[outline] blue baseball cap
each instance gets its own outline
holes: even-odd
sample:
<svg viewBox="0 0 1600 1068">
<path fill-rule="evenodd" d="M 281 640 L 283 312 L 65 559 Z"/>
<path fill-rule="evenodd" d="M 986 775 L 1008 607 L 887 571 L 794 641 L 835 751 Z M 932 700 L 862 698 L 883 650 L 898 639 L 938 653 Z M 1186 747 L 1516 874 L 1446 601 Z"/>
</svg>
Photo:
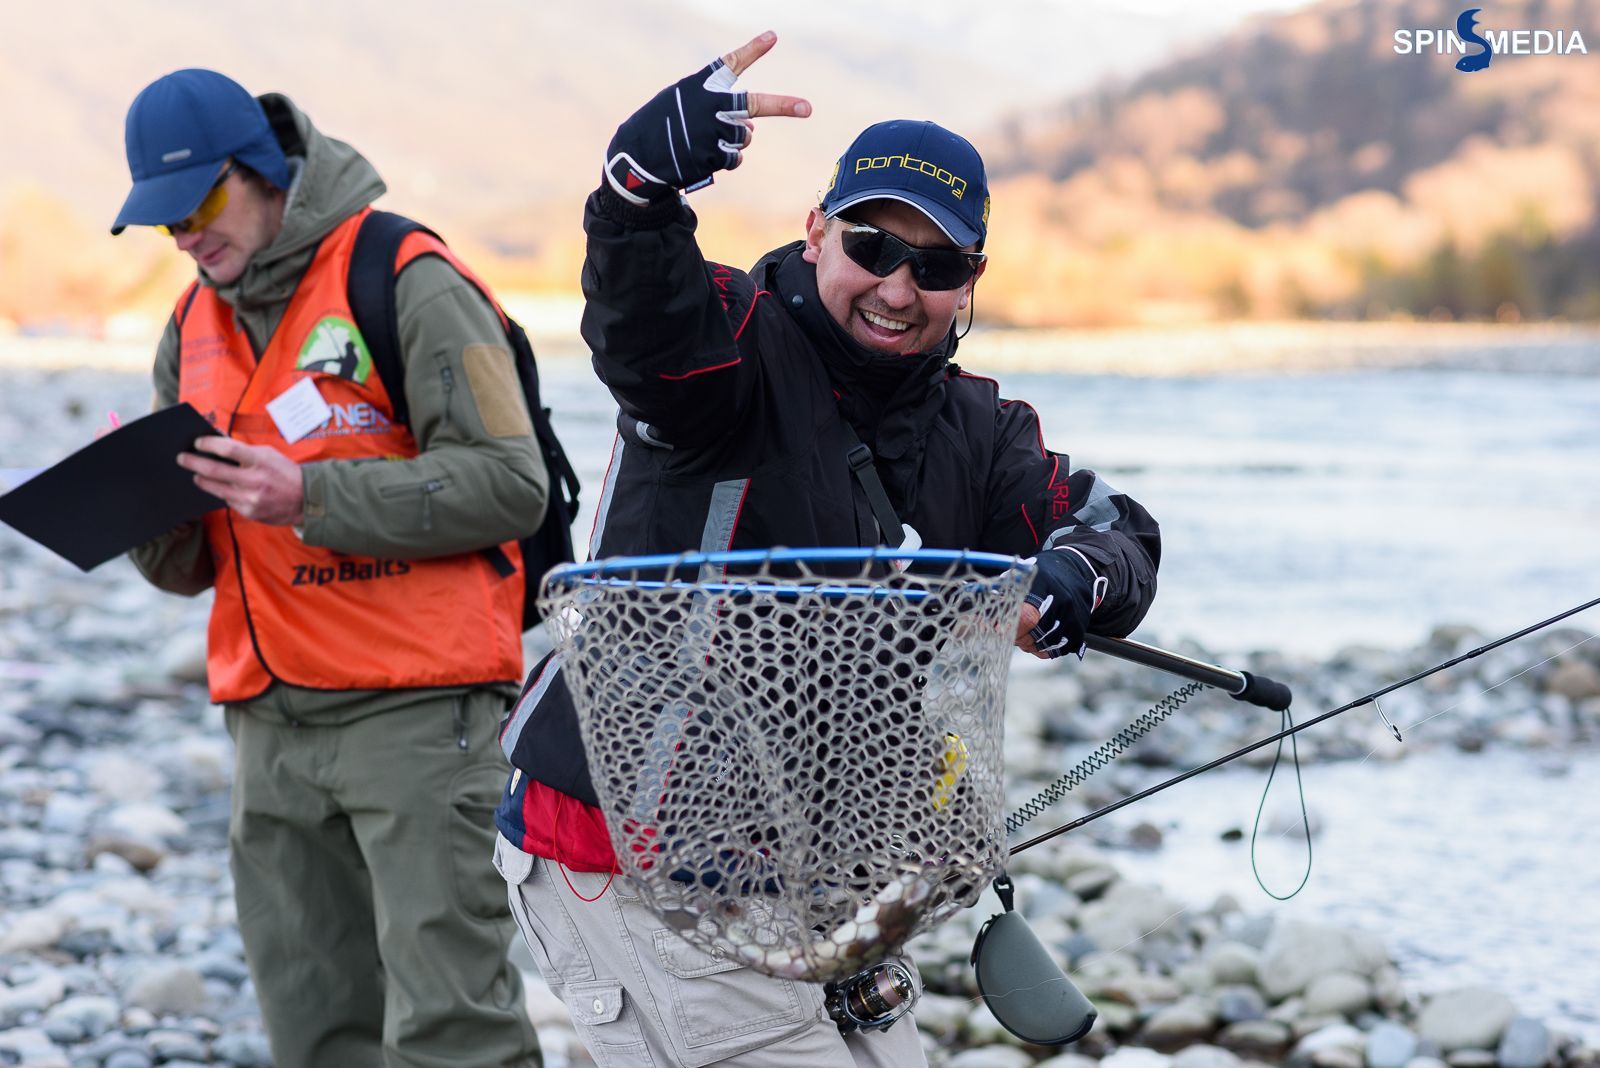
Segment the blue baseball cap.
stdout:
<svg viewBox="0 0 1600 1068">
<path fill-rule="evenodd" d="M 289 184 L 288 163 L 259 102 L 237 82 L 215 71 L 194 68 L 176 71 L 153 82 L 138 94 L 128 111 L 125 127 L 126 156 L 134 183 L 112 227 L 111 234 L 120 234 L 127 226 L 169 224 L 187 217 L 198 207 L 216 181 L 224 161 L 230 157 L 250 167 L 280 189 Z"/>
<path fill-rule="evenodd" d="M 921 210 L 958 246 L 982 245 L 986 235 L 990 201 L 982 158 L 968 140 L 930 121 L 894 120 L 874 124 L 859 134 L 837 162 L 821 205 L 828 219 L 856 204 L 873 199 L 897 199 Z"/>
</svg>

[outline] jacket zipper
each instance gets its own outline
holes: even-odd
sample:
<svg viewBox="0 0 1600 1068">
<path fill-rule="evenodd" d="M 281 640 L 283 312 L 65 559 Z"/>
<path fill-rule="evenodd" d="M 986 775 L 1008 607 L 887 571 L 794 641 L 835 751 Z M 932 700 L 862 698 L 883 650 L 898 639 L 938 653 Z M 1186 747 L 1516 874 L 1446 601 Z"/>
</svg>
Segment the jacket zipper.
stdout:
<svg viewBox="0 0 1600 1068">
<path fill-rule="evenodd" d="M 440 375 L 444 390 L 445 399 L 443 419 L 441 423 L 441 429 L 448 428 L 451 424 L 453 391 L 454 387 L 454 377 L 452 368 L 447 364 L 440 368 Z"/>
<path fill-rule="evenodd" d="M 448 483 L 448 479 L 437 478 L 421 482 L 380 488 L 379 493 L 381 498 L 392 499 L 409 495 L 413 493 L 420 493 L 422 497 L 422 511 L 421 530 L 432 531 L 432 512 L 431 499 L 432 495 L 442 490 Z"/>
</svg>

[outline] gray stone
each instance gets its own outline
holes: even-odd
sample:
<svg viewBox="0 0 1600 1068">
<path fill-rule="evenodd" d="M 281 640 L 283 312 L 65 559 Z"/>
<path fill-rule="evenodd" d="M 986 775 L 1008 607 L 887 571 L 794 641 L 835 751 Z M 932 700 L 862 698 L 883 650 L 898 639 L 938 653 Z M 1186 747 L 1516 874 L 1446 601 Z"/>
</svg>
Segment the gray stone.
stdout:
<svg viewBox="0 0 1600 1068">
<path fill-rule="evenodd" d="M 46 971 L 36 977 L 8 987 L 0 987 L 0 1030 L 17 1025 L 24 1017 L 43 1012 L 63 999 L 66 993 L 64 981 L 59 974 L 53 971 Z"/>
<path fill-rule="evenodd" d="M 183 1016 L 199 1014 L 206 1006 L 206 996 L 202 976 L 191 967 L 176 963 L 162 963 L 153 966 L 140 973 L 129 986 L 125 995 L 126 1004 L 160 1014 L 168 1013 Z"/>
<path fill-rule="evenodd" d="M 146 1035 L 146 1041 L 158 1060 L 164 1063 L 183 1060 L 204 1061 L 208 1058 L 205 1044 L 196 1036 L 185 1031 L 173 1030 L 156 1030 Z"/>
<path fill-rule="evenodd" d="M 1214 981 L 1208 965 L 1195 961 L 1191 961 L 1177 966 L 1173 971 L 1171 977 L 1173 981 L 1187 993 L 1204 993 L 1213 989 Z"/>
<path fill-rule="evenodd" d="M 1000 1024 L 986 1004 L 981 1004 L 969 1013 L 966 1023 L 966 1031 L 973 1046 L 988 1046 L 992 1045 L 1017 1046 L 1020 1041 Z"/>
<path fill-rule="evenodd" d="M 1449 1068 L 1495 1068 L 1496 1062 L 1496 1056 L 1493 1051 L 1482 1049 L 1460 1049 L 1447 1054 L 1445 1060 Z"/>
<path fill-rule="evenodd" d="M 1347 1024 L 1346 1018 L 1337 1014 L 1301 1015 L 1297 1012 L 1296 1017 L 1290 1020 L 1292 1035 L 1296 1042 L 1323 1030 Z"/>
<path fill-rule="evenodd" d="M 1251 916 L 1238 915 L 1231 918 L 1226 930 L 1232 940 L 1260 950 L 1264 949 L 1276 927 L 1276 921 L 1272 915 L 1265 913 Z"/>
<path fill-rule="evenodd" d="M 1106 1031 L 1120 1035 L 1132 1031 L 1137 1025 L 1139 1017 L 1137 1011 L 1133 1006 L 1114 1001 L 1096 1002 L 1099 1021 L 1103 1021 Z"/>
<path fill-rule="evenodd" d="M 1370 1006 L 1373 1000 L 1373 989 L 1371 984 L 1361 976 L 1346 972 L 1335 972 L 1318 977 L 1307 986 L 1304 996 L 1307 1013 L 1319 1015 L 1331 1014 L 1352 1017 Z"/>
<path fill-rule="evenodd" d="M 1368 1068 L 1404 1068 L 1418 1052 L 1419 1040 L 1411 1030 L 1397 1023 L 1387 1021 L 1376 1025 L 1367 1036 L 1366 1057 Z"/>
<path fill-rule="evenodd" d="M 1172 1068 L 1242 1068 L 1243 1063 L 1237 1055 L 1227 1050 L 1213 1045 L 1199 1044 L 1180 1051 L 1172 1058 Z"/>
<path fill-rule="evenodd" d="M 1261 956 L 1260 950 L 1242 942 L 1226 941 L 1217 944 L 1207 952 L 1205 959 L 1211 969 L 1214 980 L 1220 985 L 1225 984 L 1254 985 L 1257 981 Z"/>
<path fill-rule="evenodd" d="M 1133 1046 L 1123 1046 L 1101 1060 L 1101 1068 L 1170 1068 L 1171 1058 L 1157 1051 Z"/>
<path fill-rule="evenodd" d="M 1182 989 L 1173 981 L 1163 976 L 1145 973 L 1119 976 L 1100 985 L 1099 993 L 1103 997 L 1141 1008 L 1174 1003 L 1182 996 Z"/>
<path fill-rule="evenodd" d="M 162 675 L 175 681 L 203 684 L 207 682 L 206 663 L 207 650 L 204 630 L 179 630 L 170 637 L 157 655 L 156 668 Z"/>
<path fill-rule="evenodd" d="M 1377 970 L 1372 978 L 1376 1005 L 1383 1012 L 1392 1016 L 1398 1015 L 1407 1004 L 1407 999 L 1403 982 L 1398 969 L 1389 964 Z"/>
<path fill-rule="evenodd" d="M 1428 1055 L 1418 1055 L 1406 1063 L 1405 1068 L 1448 1068 L 1444 1061 L 1434 1056 Z"/>
<path fill-rule="evenodd" d="M 1077 1053 L 1065 1053 L 1034 1064 L 1034 1068 L 1099 1068 L 1100 1062 L 1094 1058 Z M 1203 1068 L 1202 1065 L 1195 1068 Z"/>
<path fill-rule="evenodd" d="M 1165 1051 L 1174 1051 L 1209 1038 L 1216 1031 L 1217 1021 L 1209 1006 L 1190 1000 L 1167 1006 L 1155 1012 L 1145 1023 L 1139 1035 L 1140 1042 L 1154 1049 Z"/>
<path fill-rule="evenodd" d="M 0 953 L 24 953 L 45 949 L 51 946 L 65 933 L 67 925 L 64 917 L 47 909 L 34 909 L 14 914 L 0 934 Z"/>
<path fill-rule="evenodd" d="M 1299 1040 L 1290 1054 L 1289 1061 L 1291 1065 L 1320 1064 L 1316 1059 L 1318 1055 L 1333 1050 L 1339 1050 L 1354 1053 L 1359 1064 L 1365 1045 L 1365 1036 L 1357 1029 L 1342 1022 L 1318 1029 Z M 1347 1068 L 1342 1064 L 1326 1065 L 1326 1068 Z"/>
<path fill-rule="evenodd" d="M 1222 1021 L 1228 1024 L 1265 1018 L 1266 1012 L 1266 1003 L 1262 994 L 1253 986 L 1237 984 L 1218 987 L 1214 992 L 1217 1006 L 1217 1014 Z"/>
<path fill-rule="evenodd" d="M 1090 901 L 1099 897 L 1122 877 L 1112 866 L 1101 864 L 1078 872 L 1067 879 L 1065 883 L 1066 889 L 1083 901 Z"/>
<path fill-rule="evenodd" d="M 242 959 L 221 952 L 211 952 L 196 958 L 192 963 L 204 978 L 217 979 L 233 986 L 241 985 L 249 976 L 248 967 Z"/>
<path fill-rule="evenodd" d="M 1499 1045 L 1496 1056 L 1501 1068 L 1541 1068 L 1552 1061 L 1555 1053 L 1555 1043 L 1552 1033 L 1538 1019 L 1518 1015 L 1506 1028 Z"/>
<path fill-rule="evenodd" d="M 45 1021 L 69 1024 L 81 1032 L 81 1038 L 96 1038 L 110 1030 L 117 1022 L 121 1010 L 115 1000 L 105 996 L 81 995 L 69 998 L 51 1007 L 45 1016 Z"/>
<path fill-rule="evenodd" d="M 1169 897 L 1158 888 L 1125 881 L 1118 881 L 1110 886 L 1102 896 L 1085 904 L 1077 917 L 1079 930 L 1101 946 L 1114 947 L 1133 945 L 1160 928 L 1183 910 L 1183 906 Z"/>
<path fill-rule="evenodd" d="M 1416 1022 L 1418 1032 L 1422 1038 L 1433 1043 L 1444 1053 L 1465 1049 L 1493 1049 L 1497 1047 L 1505 1030 L 1516 1014 L 1514 1005 L 1505 995 L 1487 988 L 1467 988 L 1439 994 L 1424 1006 Z"/>
<path fill-rule="evenodd" d="M 103 1068 L 152 1068 L 153 1062 L 149 1055 L 140 1051 L 129 1049 L 123 1049 L 112 1053 L 104 1062 Z"/>
<path fill-rule="evenodd" d="M 1559 664 L 1545 681 L 1545 690 L 1564 696 L 1573 702 L 1600 696 L 1600 669 L 1584 660 L 1572 659 Z"/>
<path fill-rule="evenodd" d="M 1288 1024 L 1269 1020 L 1251 1020 L 1229 1024 L 1215 1037 L 1214 1044 L 1248 1058 L 1270 1060 L 1275 1060 L 1288 1048 L 1291 1040 L 1291 1031 Z"/>
<path fill-rule="evenodd" d="M 919 1029 L 940 1037 L 953 1036 L 959 1033 L 971 1008 L 971 1002 L 964 998 L 926 992 L 915 1002 L 914 1017 Z M 220 1041 L 217 1052 L 221 1053 Z"/>
<path fill-rule="evenodd" d="M 1311 1055 L 1309 1062 L 1315 1068 L 1364 1068 L 1363 1056 L 1359 1051 L 1342 1046 L 1319 1050 Z"/>
<path fill-rule="evenodd" d="M 1000 1046 L 991 1047 L 968 1049 L 954 1055 L 947 1063 L 950 1068 L 1029 1068 L 1033 1063 L 1033 1056 L 1016 1047 Z"/>
<path fill-rule="evenodd" d="M 1308 923 L 1285 923 L 1277 926 L 1264 950 L 1260 970 L 1259 984 L 1269 1000 L 1276 1001 L 1303 992 L 1311 983 L 1322 976 L 1336 972 L 1347 972 L 1362 976 L 1369 975 L 1388 961 L 1386 954 L 1376 941 L 1358 932 Z"/>
<path fill-rule="evenodd" d="M 53 1043 L 64 1046 L 77 1044 L 90 1036 L 78 1021 L 67 1019 L 47 1019 L 41 1022 L 42 1030 Z"/>
<path fill-rule="evenodd" d="M 14 1064 L 19 1063 L 27 1068 L 67 1068 L 66 1060 L 46 1033 L 35 1028 L 13 1028 L 0 1032 L 0 1063 Z"/>
</svg>

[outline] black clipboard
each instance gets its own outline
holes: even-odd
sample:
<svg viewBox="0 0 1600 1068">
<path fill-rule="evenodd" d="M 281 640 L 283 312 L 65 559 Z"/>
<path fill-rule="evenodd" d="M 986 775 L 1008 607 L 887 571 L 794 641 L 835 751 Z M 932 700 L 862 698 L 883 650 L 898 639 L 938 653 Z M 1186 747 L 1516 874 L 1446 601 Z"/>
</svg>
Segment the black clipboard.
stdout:
<svg viewBox="0 0 1600 1068">
<path fill-rule="evenodd" d="M 222 500 L 196 487 L 192 473 L 176 464 L 177 454 L 192 450 L 196 439 L 220 433 L 188 403 L 180 403 L 123 425 L 0 496 L 0 520 L 86 571 L 222 505 Z"/>
</svg>

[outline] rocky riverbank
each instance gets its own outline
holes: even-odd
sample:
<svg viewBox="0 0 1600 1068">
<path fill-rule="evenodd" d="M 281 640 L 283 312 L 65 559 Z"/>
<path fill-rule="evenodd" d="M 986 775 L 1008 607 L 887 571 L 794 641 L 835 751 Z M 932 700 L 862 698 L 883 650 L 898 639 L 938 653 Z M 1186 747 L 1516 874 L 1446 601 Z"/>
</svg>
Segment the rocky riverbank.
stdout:
<svg viewBox="0 0 1600 1068">
<path fill-rule="evenodd" d="M 120 560 L 88 577 L 72 574 L 14 535 L 0 536 L 0 675 L 0 898 L 0 1061 L 38 1068 L 142 1068 L 216 1063 L 255 1068 L 270 1063 L 234 921 L 225 845 L 232 748 L 201 683 L 204 604 L 161 597 Z M 1054 1068 L 1088 1068 L 1086 1057 L 1120 1068 L 1232 1068 L 1239 1060 L 1339 1068 L 1533 1068 L 1600 1061 L 1488 989 L 1413 998 L 1381 942 L 1365 933 L 1274 921 L 1224 898 L 1205 910 L 1185 909 L 1160 889 L 1122 879 L 1105 851 L 1081 845 L 1025 853 L 1014 870 L 1025 914 L 1101 1010 L 1096 1029 L 1069 1053 L 1017 1046 L 977 999 L 967 959 L 983 907 L 968 912 L 913 947 L 929 989 L 916 1017 L 936 1063 L 972 1068 L 1048 1063 Z M 1544 747 L 1553 758 L 1600 731 L 1600 644 L 1591 641 L 1481 697 L 1497 666 L 1459 672 L 1433 689 L 1428 708 L 1456 705 L 1448 720 L 1414 735 L 1420 745 Z M 1082 663 L 1018 671 L 1009 712 L 1013 791 L 1018 800 L 1159 697 L 1168 682 L 1142 669 L 1092 657 Z M 1212 695 L 1158 728 L 1123 759 L 1050 812 L 1062 817 L 1143 782 L 1156 766 L 1185 765 L 1245 739 L 1239 716 Z M 1321 666 L 1260 657 L 1248 665 L 1295 685 L 1305 707 L 1328 707 L 1341 696 L 1468 647 L 1478 638 L 1465 631 L 1442 628 L 1426 646 L 1397 655 L 1350 651 Z M 530 996 L 553 1065 L 587 1063 L 561 1008 L 535 978 Z M 1336 720 L 1307 737 L 1301 757 L 1316 760 L 1366 756 L 1367 735 Z M 1567 631 L 1540 639 L 1550 654 L 1583 640 Z M 1386 710 L 1400 722 L 1424 713 L 1396 699 Z M 1106 831 L 1114 845 L 1142 830 Z"/>
</svg>

